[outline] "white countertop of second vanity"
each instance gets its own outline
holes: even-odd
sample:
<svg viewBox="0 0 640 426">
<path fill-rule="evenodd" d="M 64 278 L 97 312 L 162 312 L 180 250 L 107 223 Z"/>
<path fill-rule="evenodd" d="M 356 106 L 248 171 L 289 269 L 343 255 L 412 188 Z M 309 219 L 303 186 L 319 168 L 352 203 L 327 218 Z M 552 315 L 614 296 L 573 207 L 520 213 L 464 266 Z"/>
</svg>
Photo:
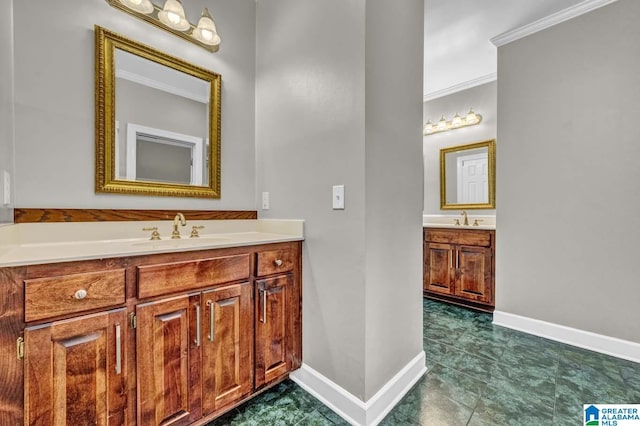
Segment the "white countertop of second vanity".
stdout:
<svg viewBox="0 0 640 426">
<path fill-rule="evenodd" d="M 303 220 L 281 220 L 259 219 L 257 220 L 228 220 L 188 221 L 187 226 L 178 228 L 182 235 L 182 239 L 171 239 L 170 235 L 173 228 L 173 221 L 97 222 L 65 223 L 34 223 L 10 225 L 0 227 L 0 267 L 6 267 L 138 255 L 232 247 L 303 240 Z M 162 240 L 150 240 L 150 232 L 141 229 L 157 227 Z M 200 231 L 200 238 L 188 238 L 193 226 L 205 226 Z"/>
<path fill-rule="evenodd" d="M 496 230 L 496 215 L 476 215 L 472 214 L 468 214 L 468 219 L 469 225 L 463 225 L 463 216 L 459 215 L 423 215 L 423 227 L 428 228 L 464 229 L 479 230 Z M 461 224 L 456 226 L 455 222 L 457 218 Z M 479 225 L 473 225 L 477 218 Z"/>
</svg>

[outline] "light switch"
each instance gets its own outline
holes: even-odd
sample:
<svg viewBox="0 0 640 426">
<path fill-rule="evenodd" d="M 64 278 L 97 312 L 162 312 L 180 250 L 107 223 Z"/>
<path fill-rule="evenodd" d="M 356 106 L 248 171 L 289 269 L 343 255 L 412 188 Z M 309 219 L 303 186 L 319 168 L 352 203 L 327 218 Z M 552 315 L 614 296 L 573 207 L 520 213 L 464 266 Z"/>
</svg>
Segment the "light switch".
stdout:
<svg viewBox="0 0 640 426">
<path fill-rule="evenodd" d="M 333 199 L 332 203 L 333 209 L 344 209 L 345 207 L 345 202 L 344 198 L 345 196 L 344 185 L 336 185 L 334 186 L 333 187 Z"/>
<path fill-rule="evenodd" d="M 262 210 L 269 210 L 270 206 L 269 205 L 269 192 L 262 192 Z"/>
<path fill-rule="evenodd" d="M 11 193 L 10 174 L 8 171 L 4 170 L 2 174 L 3 188 L 3 205 L 6 205 L 4 206 L 10 205 L 11 201 Z"/>
</svg>

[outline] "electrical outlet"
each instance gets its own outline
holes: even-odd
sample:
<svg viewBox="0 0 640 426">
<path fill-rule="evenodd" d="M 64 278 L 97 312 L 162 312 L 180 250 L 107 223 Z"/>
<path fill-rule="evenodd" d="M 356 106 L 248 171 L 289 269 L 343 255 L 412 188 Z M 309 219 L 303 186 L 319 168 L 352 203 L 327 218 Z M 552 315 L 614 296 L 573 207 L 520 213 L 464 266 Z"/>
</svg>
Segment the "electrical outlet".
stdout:
<svg viewBox="0 0 640 426">
<path fill-rule="evenodd" d="M 262 210 L 269 210 L 270 207 L 269 202 L 269 192 L 262 192 Z"/>
<path fill-rule="evenodd" d="M 7 206 L 10 205 L 11 201 L 11 191 L 10 174 L 8 171 L 4 170 L 2 174 L 3 188 L 3 205 Z"/>
<path fill-rule="evenodd" d="M 344 209 L 345 207 L 345 198 L 344 200 L 345 194 L 344 185 L 336 185 L 334 186 L 333 187 L 333 195 L 332 200 L 333 198 L 332 205 L 333 209 Z"/>
</svg>

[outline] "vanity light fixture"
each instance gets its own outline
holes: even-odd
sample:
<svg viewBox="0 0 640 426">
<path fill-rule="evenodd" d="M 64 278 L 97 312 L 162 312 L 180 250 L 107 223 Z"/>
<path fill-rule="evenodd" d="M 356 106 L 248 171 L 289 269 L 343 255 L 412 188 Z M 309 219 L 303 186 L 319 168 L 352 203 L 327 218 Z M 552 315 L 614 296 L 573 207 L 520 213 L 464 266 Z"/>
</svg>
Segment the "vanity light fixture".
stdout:
<svg viewBox="0 0 640 426">
<path fill-rule="evenodd" d="M 218 51 L 221 41 L 214 22 L 207 8 L 204 9 L 197 25 L 192 24 L 186 17 L 183 5 L 180 0 L 165 0 L 164 5 L 161 7 L 150 0 L 106 0 L 111 6 L 126 12 L 156 26 L 194 43 L 212 52 Z"/>
<path fill-rule="evenodd" d="M 482 116 L 474 112 L 472 108 L 463 118 L 457 112 L 449 122 L 442 114 L 441 119 L 434 124 L 429 119 L 423 128 L 423 135 L 429 135 L 446 131 L 479 124 L 482 120 Z"/>
</svg>

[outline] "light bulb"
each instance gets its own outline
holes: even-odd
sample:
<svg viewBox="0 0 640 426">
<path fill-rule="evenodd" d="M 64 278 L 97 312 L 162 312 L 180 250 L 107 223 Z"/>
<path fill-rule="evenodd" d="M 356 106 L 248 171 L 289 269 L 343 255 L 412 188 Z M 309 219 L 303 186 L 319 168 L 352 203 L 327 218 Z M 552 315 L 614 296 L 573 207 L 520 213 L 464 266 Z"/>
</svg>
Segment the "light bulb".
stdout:
<svg viewBox="0 0 640 426">
<path fill-rule="evenodd" d="M 167 17 L 171 23 L 176 24 L 178 24 L 180 21 L 180 16 L 176 13 L 170 11 L 168 12 L 167 13 Z"/>
<path fill-rule="evenodd" d="M 204 28 L 201 32 L 203 38 L 209 41 L 213 39 L 213 32 L 209 30 L 205 29 Z"/>
<path fill-rule="evenodd" d="M 143 14 L 148 14 L 153 13 L 154 9 L 153 5 L 150 0 L 120 0 L 120 3 L 129 9 L 130 9 Z"/>
<path fill-rule="evenodd" d="M 468 125 L 472 125 L 478 123 L 478 118 L 476 114 L 474 113 L 472 109 L 470 109 L 470 110 L 466 117 L 466 124 Z"/>
<path fill-rule="evenodd" d="M 166 0 L 162 11 L 158 11 L 158 19 L 167 26 L 175 30 L 182 31 L 187 31 L 191 26 L 185 15 L 184 9 L 179 0 Z"/>
<path fill-rule="evenodd" d="M 428 134 L 429 134 L 433 133 L 434 129 L 434 124 L 429 120 L 428 120 L 423 129 L 423 133 Z"/>
<path fill-rule="evenodd" d="M 462 124 L 462 118 L 456 113 L 452 119 L 451 124 L 453 128 L 456 128 L 461 126 Z"/>
<path fill-rule="evenodd" d="M 204 44 L 208 45 L 213 46 L 219 45 L 221 41 L 219 36 L 217 32 L 215 24 L 209 13 L 208 9 L 205 8 L 199 21 L 197 27 L 193 31 L 193 37 L 197 40 Z"/>
<path fill-rule="evenodd" d="M 438 120 L 437 128 L 439 131 L 443 131 L 447 129 L 447 124 L 446 120 L 443 115 L 439 121 Z"/>
</svg>

